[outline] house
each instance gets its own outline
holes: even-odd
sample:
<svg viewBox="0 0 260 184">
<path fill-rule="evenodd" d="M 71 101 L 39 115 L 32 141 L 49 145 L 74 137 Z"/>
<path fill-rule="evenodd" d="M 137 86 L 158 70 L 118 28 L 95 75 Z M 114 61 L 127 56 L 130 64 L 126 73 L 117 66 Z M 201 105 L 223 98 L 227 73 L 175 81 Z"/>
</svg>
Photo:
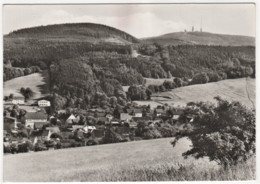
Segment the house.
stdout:
<svg viewBox="0 0 260 184">
<path fill-rule="evenodd" d="M 172 114 L 172 119 L 174 120 L 178 120 L 180 116 L 183 112 L 181 111 L 176 111 L 172 112 L 173 116 Z"/>
<path fill-rule="evenodd" d="M 66 114 L 66 110 L 58 110 L 57 113 L 60 114 Z"/>
<path fill-rule="evenodd" d="M 8 132 L 11 132 L 9 131 L 13 130 L 17 128 L 17 122 L 16 118 L 10 117 L 5 116 L 4 119 L 4 130 Z"/>
<path fill-rule="evenodd" d="M 83 125 L 72 125 L 72 126 L 71 130 L 74 131 L 81 129 L 85 128 L 84 127 Z"/>
<path fill-rule="evenodd" d="M 113 119 L 113 115 L 112 115 L 109 113 L 107 113 L 105 117 L 109 120 L 109 121 Z"/>
<path fill-rule="evenodd" d="M 146 116 L 147 117 L 135 117 L 131 118 L 133 119 L 133 121 L 137 122 L 141 121 L 146 122 L 151 121 L 151 118 Z"/>
<path fill-rule="evenodd" d="M 51 106 L 50 101 L 44 100 L 39 100 L 38 102 L 38 106 L 41 107 L 50 107 Z"/>
<path fill-rule="evenodd" d="M 138 122 L 132 121 L 131 121 L 128 123 L 130 128 L 136 128 L 138 124 L 136 123 Z"/>
<path fill-rule="evenodd" d="M 133 113 L 134 117 L 142 117 L 142 109 L 133 109 Z"/>
<path fill-rule="evenodd" d="M 92 131 L 97 129 L 96 128 L 95 126 L 86 126 L 82 129 L 86 132 L 94 132 Z"/>
<path fill-rule="evenodd" d="M 47 119 L 48 117 L 46 116 L 48 115 L 42 112 L 27 112 L 25 116 L 25 126 L 28 127 L 34 128 L 35 123 L 48 123 Z"/>
<path fill-rule="evenodd" d="M 33 140 L 33 144 L 35 144 L 39 141 L 49 141 L 51 138 L 51 134 L 52 134 L 49 130 L 46 130 L 42 131 L 34 132 L 33 136 L 32 134 L 31 137 Z"/>
<path fill-rule="evenodd" d="M 98 117 L 97 119 L 97 123 L 100 124 L 107 124 L 109 122 L 107 118 L 105 117 Z"/>
<path fill-rule="evenodd" d="M 20 96 L 17 97 L 13 97 L 12 102 L 12 104 L 20 105 L 24 105 L 25 103 L 25 98 L 23 97 L 18 97 Z"/>
<path fill-rule="evenodd" d="M 80 116 L 75 116 L 72 114 L 67 118 L 66 123 L 70 124 L 77 123 L 78 123 L 80 119 Z"/>
<path fill-rule="evenodd" d="M 34 125 L 34 129 L 41 129 L 46 125 L 49 123 L 47 122 L 35 122 Z"/>
<path fill-rule="evenodd" d="M 132 118 L 132 115 L 130 115 L 127 113 L 120 113 L 120 120 L 123 121 L 129 122 Z"/>
<path fill-rule="evenodd" d="M 159 117 L 163 115 L 164 113 L 165 115 L 165 111 L 164 110 L 160 108 L 156 108 L 154 111 L 156 117 Z"/>
<path fill-rule="evenodd" d="M 113 120 L 112 119 L 110 123 L 112 124 L 110 125 L 118 126 L 120 124 L 118 120 L 114 119 Z"/>
<path fill-rule="evenodd" d="M 99 117 L 97 118 L 102 117 L 106 117 L 106 113 L 104 112 L 97 112 L 99 111 L 95 112 L 95 117 Z"/>
<path fill-rule="evenodd" d="M 50 130 L 52 134 L 53 133 L 60 133 L 60 130 L 58 126 L 53 126 L 55 127 L 46 127 L 46 130 Z"/>
</svg>

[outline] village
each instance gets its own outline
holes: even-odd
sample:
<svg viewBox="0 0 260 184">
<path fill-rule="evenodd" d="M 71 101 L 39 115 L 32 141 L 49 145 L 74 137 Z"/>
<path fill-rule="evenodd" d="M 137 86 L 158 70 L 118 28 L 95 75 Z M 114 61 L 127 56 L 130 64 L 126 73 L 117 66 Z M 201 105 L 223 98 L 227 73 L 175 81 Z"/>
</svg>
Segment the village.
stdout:
<svg viewBox="0 0 260 184">
<path fill-rule="evenodd" d="M 178 129 L 183 128 L 183 124 L 179 123 L 179 119 L 183 112 L 182 108 L 171 108 L 166 104 L 153 109 L 148 106 L 139 106 L 133 103 L 128 104 L 123 108 L 117 108 L 112 111 L 95 106 L 89 109 L 84 110 L 75 108 L 69 108 L 50 113 L 51 102 L 44 99 L 27 101 L 24 97 L 10 95 L 9 97 L 5 98 L 4 107 L 4 153 L 13 153 L 40 151 L 92 145 L 112 143 L 132 141 L 165 137 L 173 137 L 178 131 Z M 186 122 L 192 121 L 192 117 L 186 116 Z"/>
</svg>

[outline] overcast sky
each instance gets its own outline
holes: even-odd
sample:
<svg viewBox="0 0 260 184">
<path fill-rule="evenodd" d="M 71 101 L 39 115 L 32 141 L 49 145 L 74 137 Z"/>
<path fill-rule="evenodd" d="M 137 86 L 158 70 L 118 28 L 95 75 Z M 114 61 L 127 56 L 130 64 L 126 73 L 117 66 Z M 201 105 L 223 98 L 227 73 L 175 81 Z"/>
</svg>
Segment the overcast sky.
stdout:
<svg viewBox="0 0 260 184">
<path fill-rule="evenodd" d="M 255 37 L 255 6 L 252 4 L 185 4 L 143 5 L 137 5 L 4 5 L 3 24 L 3 31 L 5 35 L 12 31 L 22 28 L 51 24 L 85 22 L 99 23 L 111 26 L 127 32 L 138 38 L 156 36 L 167 33 L 183 31 L 185 29 L 190 30 L 193 25 L 195 30 L 199 30 L 202 17 L 202 23 L 203 31 L 216 33 L 253 36 Z"/>
</svg>

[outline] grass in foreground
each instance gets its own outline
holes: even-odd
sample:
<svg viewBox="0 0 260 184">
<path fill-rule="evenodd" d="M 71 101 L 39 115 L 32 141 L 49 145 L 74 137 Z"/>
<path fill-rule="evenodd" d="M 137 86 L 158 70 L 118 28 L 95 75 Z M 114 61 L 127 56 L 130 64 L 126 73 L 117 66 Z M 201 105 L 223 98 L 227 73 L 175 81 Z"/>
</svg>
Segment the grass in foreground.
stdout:
<svg viewBox="0 0 260 184">
<path fill-rule="evenodd" d="M 240 180 L 255 180 L 256 166 L 255 157 L 247 162 L 236 166 L 231 167 L 226 170 L 222 168 L 218 167 L 212 168 L 206 168 L 199 167 L 195 164 L 185 165 L 178 165 L 177 168 L 170 164 L 160 164 L 156 166 L 152 167 L 136 168 L 134 166 L 128 169 L 123 170 L 119 171 L 116 171 L 112 169 L 107 172 L 103 172 L 98 181 L 207 181 L 211 180 L 215 181 Z M 81 176 L 83 180 L 84 176 Z"/>
<path fill-rule="evenodd" d="M 5 155 L 3 158 L 3 173 L 4 181 L 20 182 L 61 181 L 162 181 L 197 180 L 250 180 L 255 179 L 255 161 L 253 160 L 246 164 L 231 168 L 228 172 L 221 169 L 213 162 L 209 162 L 207 158 L 196 160 L 192 158 L 184 160 L 181 154 L 189 149 L 190 143 L 187 139 L 183 139 L 173 148 L 170 142 L 174 138 L 163 138 L 151 140 L 122 143 L 93 146 L 94 147 L 86 147 L 66 149 L 62 150 L 20 154 L 14 155 Z"/>
</svg>

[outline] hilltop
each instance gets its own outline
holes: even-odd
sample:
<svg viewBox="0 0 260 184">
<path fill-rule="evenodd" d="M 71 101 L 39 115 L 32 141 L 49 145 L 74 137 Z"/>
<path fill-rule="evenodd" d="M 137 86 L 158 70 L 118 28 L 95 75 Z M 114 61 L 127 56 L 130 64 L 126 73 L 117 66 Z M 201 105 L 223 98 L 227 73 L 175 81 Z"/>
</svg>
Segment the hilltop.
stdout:
<svg viewBox="0 0 260 184">
<path fill-rule="evenodd" d="M 168 45 L 211 45 L 232 46 L 255 46 L 255 38 L 253 37 L 246 36 L 232 35 L 218 34 L 206 32 L 173 32 L 175 33 L 170 33 L 155 37 L 152 37 L 143 39 L 143 42 L 148 43 L 158 43 Z"/>
<path fill-rule="evenodd" d="M 4 37 L 7 38 L 14 38 L 41 39 L 50 41 L 76 41 L 96 43 L 105 42 L 105 43 L 126 44 L 137 43 L 138 39 L 134 37 L 129 34 L 115 28 L 108 26 L 99 24 L 89 23 L 72 23 L 70 24 L 57 24 L 53 25 L 41 26 L 29 28 L 20 29 L 16 31 L 14 31 Z"/>
</svg>

